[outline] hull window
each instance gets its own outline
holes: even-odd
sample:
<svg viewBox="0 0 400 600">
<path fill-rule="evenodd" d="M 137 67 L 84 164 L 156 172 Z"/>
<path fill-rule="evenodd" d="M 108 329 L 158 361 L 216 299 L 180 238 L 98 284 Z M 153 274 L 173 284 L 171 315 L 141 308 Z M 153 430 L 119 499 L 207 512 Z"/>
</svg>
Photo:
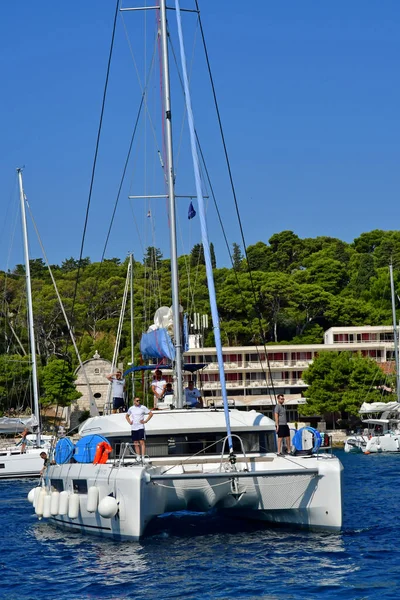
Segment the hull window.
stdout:
<svg viewBox="0 0 400 600">
<path fill-rule="evenodd" d="M 54 490 L 60 492 L 64 491 L 64 485 L 63 480 L 59 479 L 51 479 L 51 485 Z"/>
<path fill-rule="evenodd" d="M 87 494 L 88 489 L 87 482 L 86 480 L 73 480 L 73 488 L 74 492 L 81 494 Z"/>
</svg>

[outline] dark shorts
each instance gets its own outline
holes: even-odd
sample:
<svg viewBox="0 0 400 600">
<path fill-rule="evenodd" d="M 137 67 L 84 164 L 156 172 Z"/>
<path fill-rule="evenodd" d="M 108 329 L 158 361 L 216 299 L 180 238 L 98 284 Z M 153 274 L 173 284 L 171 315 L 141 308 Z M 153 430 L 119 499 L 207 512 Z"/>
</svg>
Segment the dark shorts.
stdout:
<svg viewBox="0 0 400 600">
<path fill-rule="evenodd" d="M 113 400 L 113 409 L 118 409 L 124 407 L 124 398 L 114 397 Z"/>
<path fill-rule="evenodd" d="M 290 431 L 288 426 L 287 424 L 285 425 L 279 425 L 278 430 L 278 438 L 281 438 L 290 437 Z"/>
<path fill-rule="evenodd" d="M 145 432 L 144 428 L 142 429 L 136 430 L 132 430 L 131 433 L 131 438 L 133 442 L 143 440 L 145 439 Z"/>
</svg>

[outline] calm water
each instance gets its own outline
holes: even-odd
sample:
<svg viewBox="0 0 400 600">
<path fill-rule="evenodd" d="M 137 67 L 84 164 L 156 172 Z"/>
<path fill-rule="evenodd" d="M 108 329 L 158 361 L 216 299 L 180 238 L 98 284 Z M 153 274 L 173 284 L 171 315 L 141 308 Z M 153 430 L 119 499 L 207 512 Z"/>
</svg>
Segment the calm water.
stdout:
<svg viewBox="0 0 400 600">
<path fill-rule="evenodd" d="M 217 519 L 213 516 L 187 514 L 160 519 L 148 537 L 140 544 L 116 543 L 62 532 L 36 519 L 25 497 L 33 482 L 0 482 L 2 494 L 0 501 L 2 519 L 0 555 L 1 571 L 0 598 L 15 600 L 64 598 L 70 600 L 96 598 L 107 599 L 142 598 L 162 600 L 167 599 L 295 599 L 318 598 L 362 599 L 397 598 L 400 581 L 399 519 L 400 513 L 400 496 L 399 492 L 400 456 L 380 455 L 347 455 L 340 451 L 340 457 L 344 465 L 344 528 L 341 534 L 326 534 L 274 529 Z"/>
</svg>

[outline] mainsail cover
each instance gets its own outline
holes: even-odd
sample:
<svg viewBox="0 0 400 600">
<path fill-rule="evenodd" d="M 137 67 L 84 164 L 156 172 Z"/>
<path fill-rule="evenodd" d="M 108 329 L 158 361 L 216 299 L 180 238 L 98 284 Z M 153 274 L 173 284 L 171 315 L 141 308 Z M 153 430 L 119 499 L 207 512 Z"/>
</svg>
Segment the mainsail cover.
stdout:
<svg viewBox="0 0 400 600">
<path fill-rule="evenodd" d="M 155 358 L 160 359 L 167 358 L 171 360 L 175 360 L 175 350 L 170 336 L 165 328 L 159 328 L 143 334 L 141 339 L 140 346 L 141 353 L 144 358 Z"/>
<path fill-rule="evenodd" d="M 32 431 L 39 424 L 36 416 L 32 414 L 30 417 L 16 418 L 18 417 L 4 417 L 0 418 L 0 434 L 10 434 L 23 432 L 26 427 Z"/>
</svg>

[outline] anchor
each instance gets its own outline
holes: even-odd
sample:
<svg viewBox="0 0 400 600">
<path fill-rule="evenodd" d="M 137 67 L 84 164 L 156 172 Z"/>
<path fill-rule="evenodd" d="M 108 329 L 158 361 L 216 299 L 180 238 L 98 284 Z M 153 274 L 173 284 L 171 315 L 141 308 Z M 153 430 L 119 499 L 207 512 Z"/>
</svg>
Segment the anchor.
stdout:
<svg viewBox="0 0 400 600">
<path fill-rule="evenodd" d="M 242 493 L 239 489 L 239 483 L 237 478 L 232 478 L 231 481 L 231 494 L 234 498 L 236 501 L 240 501 L 245 492 L 243 490 Z"/>
</svg>

